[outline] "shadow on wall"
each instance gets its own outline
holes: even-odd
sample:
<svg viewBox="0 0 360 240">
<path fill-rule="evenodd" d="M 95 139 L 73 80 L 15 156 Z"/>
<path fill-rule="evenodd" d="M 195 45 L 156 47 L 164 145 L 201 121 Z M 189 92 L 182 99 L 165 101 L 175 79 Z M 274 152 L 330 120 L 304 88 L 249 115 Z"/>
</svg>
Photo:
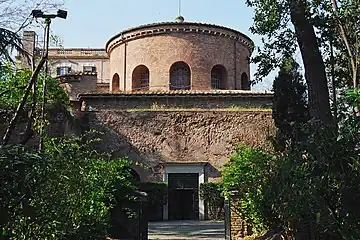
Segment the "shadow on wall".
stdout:
<svg viewBox="0 0 360 240">
<path fill-rule="evenodd" d="M 83 116 L 83 122 L 86 126 L 83 128 L 86 130 L 95 129 L 102 133 L 102 140 L 97 146 L 99 151 L 105 152 L 111 154 L 112 159 L 127 158 L 132 163 L 130 167 L 139 175 L 141 181 L 162 181 L 162 163 L 166 162 L 166 159 L 158 152 L 143 152 L 133 145 L 128 137 L 120 133 L 115 131 L 109 127 L 98 121 L 96 121 L 92 116 L 91 121 L 89 116 L 86 112 Z"/>
<path fill-rule="evenodd" d="M 102 137 L 103 141 L 98 146 L 98 150 L 111 154 L 113 159 L 127 157 L 133 164 L 130 166 L 139 174 L 141 182 L 148 181 L 163 181 L 164 164 L 171 162 L 192 161 L 200 157 L 188 153 L 188 145 L 193 143 L 184 143 L 185 134 L 186 130 L 181 122 L 186 120 L 186 116 L 179 116 L 174 121 L 174 129 L 171 128 L 171 135 L 163 132 L 166 127 L 162 124 L 168 124 L 155 121 L 153 113 L 136 114 L 134 117 L 130 117 L 129 113 L 123 112 L 117 112 L 116 116 L 126 120 L 132 126 L 125 125 L 116 118 L 107 117 L 104 123 L 102 117 L 98 118 L 92 113 L 84 113 L 84 117 L 88 123 L 88 129 L 92 128 L 103 133 Z M 205 168 L 206 176 L 211 179 L 220 177 L 220 171 L 214 166 L 208 163 Z M 131 135 L 123 135 L 119 129 L 120 128 L 133 128 Z M 145 124 L 153 121 L 156 124 L 144 128 Z M 141 149 L 135 146 L 141 140 Z M 201 156 L 205 158 L 199 161 L 206 161 L 206 156 Z M 109 113 L 109 117 L 114 113 Z"/>
<path fill-rule="evenodd" d="M 221 173 L 217 168 L 210 164 L 207 164 L 205 167 L 206 177 L 209 179 L 215 179 L 220 177 L 221 175 Z"/>
</svg>

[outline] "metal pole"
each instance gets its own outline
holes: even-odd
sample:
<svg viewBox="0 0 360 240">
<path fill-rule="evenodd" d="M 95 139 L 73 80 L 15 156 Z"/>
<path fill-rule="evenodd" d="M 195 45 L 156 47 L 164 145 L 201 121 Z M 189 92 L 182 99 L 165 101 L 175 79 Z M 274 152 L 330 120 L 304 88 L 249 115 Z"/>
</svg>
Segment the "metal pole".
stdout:
<svg viewBox="0 0 360 240">
<path fill-rule="evenodd" d="M 45 123 L 44 125 L 45 117 L 45 113 L 46 93 L 46 79 L 48 76 L 48 52 L 49 48 L 50 28 L 51 20 L 50 18 L 46 18 L 45 20 L 46 28 L 46 37 L 45 42 L 46 40 L 45 51 L 44 56 L 46 61 L 45 64 L 45 75 L 43 78 L 42 98 L 41 116 L 40 125 L 40 136 L 39 147 L 39 151 L 42 151 L 44 148 L 44 133 Z"/>
</svg>

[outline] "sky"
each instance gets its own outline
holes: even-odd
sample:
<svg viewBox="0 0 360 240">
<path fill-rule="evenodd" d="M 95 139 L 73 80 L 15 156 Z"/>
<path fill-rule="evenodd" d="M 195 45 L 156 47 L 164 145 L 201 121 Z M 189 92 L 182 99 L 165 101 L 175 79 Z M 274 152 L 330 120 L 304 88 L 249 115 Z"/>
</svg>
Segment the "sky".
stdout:
<svg viewBox="0 0 360 240">
<path fill-rule="evenodd" d="M 111 37 L 125 29 L 139 25 L 157 22 L 172 21 L 179 15 L 179 0 L 65 0 L 65 5 L 61 8 L 68 11 L 68 16 L 66 20 L 57 18 L 53 20 L 51 27 L 51 33 L 60 37 L 63 41 L 64 47 L 100 48 L 104 48 L 106 43 Z M 255 36 L 248 31 L 252 24 L 253 10 L 245 5 L 245 0 L 181 0 L 181 14 L 185 19 L 185 21 L 207 23 L 220 25 L 232 28 L 242 32 L 251 38 L 257 46 L 261 45 L 261 36 Z M 271 89 L 271 79 L 275 76 L 271 76 L 260 83 L 253 87 L 253 89 L 263 90 L 267 90 Z M 251 75 L 255 73 L 256 66 L 251 66 Z"/>
</svg>

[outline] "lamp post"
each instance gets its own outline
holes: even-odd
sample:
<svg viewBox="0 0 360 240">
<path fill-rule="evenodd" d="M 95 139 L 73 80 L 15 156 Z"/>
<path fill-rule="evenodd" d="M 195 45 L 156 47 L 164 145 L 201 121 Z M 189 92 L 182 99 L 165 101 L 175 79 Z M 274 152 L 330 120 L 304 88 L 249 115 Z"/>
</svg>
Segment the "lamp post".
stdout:
<svg viewBox="0 0 360 240">
<path fill-rule="evenodd" d="M 42 54 L 46 61 L 45 64 L 45 77 L 43 78 L 42 99 L 41 115 L 40 126 L 40 136 L 39 147 L 39 151 L 43 151 L 43 139 L 45 111 L 45 105 L 46 101 L 45 97 L 46 93 L 46 78 L 48 75 L 48 54 L 49 46 L 50 32 L 50 28 L 51 20 L 58 17 L 59 18 L 66 19 L 67 17 L 67 11 L 58 9 L 57 14 L 45 14 L 40 10 L 33 10 L 31 15 L 35 18 L 41 18 L 45 20 L 45 50 Z"/>
</svg>

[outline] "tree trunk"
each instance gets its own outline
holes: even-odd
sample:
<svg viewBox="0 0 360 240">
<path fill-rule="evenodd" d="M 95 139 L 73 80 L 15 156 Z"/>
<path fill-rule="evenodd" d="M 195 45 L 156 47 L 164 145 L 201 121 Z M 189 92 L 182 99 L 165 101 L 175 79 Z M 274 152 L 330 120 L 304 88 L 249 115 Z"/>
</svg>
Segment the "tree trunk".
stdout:
<svg viewBox="0 0 360 240">
<path fill-rule="evenodd" d="M 290 0 L 290 4 L 291 22 L 293 23 L 297 39 L 301 52 L 305 70 L 305 76 L 308 87 L 309 108 L 310 116 L 326 124 L 333 124 L 333 119 L 330 108 L 329 96 L 329 92 L 328 88 L 324 62 L 321 54 L 313 26 L 310 22 L 306 15 L 306 0 Z"/>
</svg>

